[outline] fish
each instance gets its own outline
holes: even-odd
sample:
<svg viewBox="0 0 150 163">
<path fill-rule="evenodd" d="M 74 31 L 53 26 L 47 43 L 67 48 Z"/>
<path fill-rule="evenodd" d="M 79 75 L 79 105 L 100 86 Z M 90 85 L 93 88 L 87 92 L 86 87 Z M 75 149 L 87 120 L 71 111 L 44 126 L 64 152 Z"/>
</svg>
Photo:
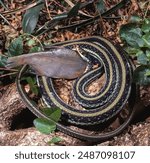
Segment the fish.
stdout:
<svg viewBox="0 0 150 163">
<path fill-rule="evenodd" d="M 69 49 L 64 47 L 52 47 L 45 51 L 37 52 L 33 53 L 23 54 L 24 55 L 10 57 L 7 59 L 7 63 L 6 68 L 10 69 L 16 67 L 23 65 L 28 65 L 34 70 L 36 74 L 40 76 L 44 76 L 54 78 L 73 79 L 74 79 L 80 76 L 85 72 L 87 65 L 87 61 L 86 61 L 74 50 Z"/>
</svg>

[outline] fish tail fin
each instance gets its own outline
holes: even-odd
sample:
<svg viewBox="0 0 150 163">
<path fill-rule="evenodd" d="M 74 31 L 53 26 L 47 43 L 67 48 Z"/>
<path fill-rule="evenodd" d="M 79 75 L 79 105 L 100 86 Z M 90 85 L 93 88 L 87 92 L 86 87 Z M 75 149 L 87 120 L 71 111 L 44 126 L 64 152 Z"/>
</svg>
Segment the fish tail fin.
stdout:
<svg viewBox="0 0 150 163">
<path fill-rule="evenodd" d="M 23 60 L 22 56 L 16 56 L 14 57 L 9 57 L 7 60 L 6 68 L 10 68 L 9 69 L 22 65 L 23 63 L 24 65 Z"/>
</svg>

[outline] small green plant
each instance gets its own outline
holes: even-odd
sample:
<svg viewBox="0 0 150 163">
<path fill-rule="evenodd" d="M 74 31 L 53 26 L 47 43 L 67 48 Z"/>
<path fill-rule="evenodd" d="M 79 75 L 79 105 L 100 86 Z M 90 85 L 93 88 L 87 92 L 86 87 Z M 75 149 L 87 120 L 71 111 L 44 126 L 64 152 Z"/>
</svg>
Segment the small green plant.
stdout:
<svg viewBox="0 0 150 163">
<path fill-rule="evenodd" d="M 53 137 L 48 143 L 51 144 L 49 145 L 57 143 L 61 141 L 63 141 L 63 139 L 57 136 Z"/>
<path fill-rule="evenodd" d="M 56 123 L 60 120 L 61 116 L 61 110 L 58 108 L 46 108 L 42 109 L 43 113 L 45 113 L 45 115 L 50 119 L 40 118 L 35 119 L 33 123 L 37 130 L 44 134 L 49 134 L 53 133 L 56 129 Z M 47 143 L 52 144 L 57 143 L 63 140 L 61 138 L 56 136 L 57 137 L 54 137 Z"/>
<path fill-rule="evenodd" d="M 141 85 L 149 85 L 150 83 L 150 19 L 146 18 L 143 19 L 137 16 L 132 16 L 129 23 L 122 26 L 120 30 L 120 36 L 123 41 L 124 41 L 125 45 L 125 50 L 126 50 L 128 54 L 137 59 L 137 68 L 135 69 L 133 78 L 134 82 L 135 82 Z"/>
<path fill-rule="evenodd" d="M 56 129 L 56 123 L 60 120 L 61 114 L 61 110 L 58 108 L 46 108 L 42 109 L 42 111 L 49 119 L 42 118 L 38 118 L 34 120 L 34 124 L 37 129 L 38 130 L 42 133 L 47 134 L 49 134 L 55 131 Z"/>
</svg>

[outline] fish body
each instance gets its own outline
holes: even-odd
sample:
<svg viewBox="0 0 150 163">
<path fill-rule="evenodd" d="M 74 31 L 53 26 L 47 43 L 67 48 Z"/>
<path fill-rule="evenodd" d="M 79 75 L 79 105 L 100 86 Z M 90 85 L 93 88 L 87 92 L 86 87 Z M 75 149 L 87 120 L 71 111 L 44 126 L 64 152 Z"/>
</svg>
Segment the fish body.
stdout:
<svg viewBox="0 0 150 163">
<path fill-rule="evenodd" d="M 87 66 L 87 62 L 83 60 L 81 56 L 75 51 L 64 47 L 57 47 L 55 48 L 51 48 L 47 51 L 32 53 L 22 55 L 8 58 L 7 63 L 7 68 L 13 68 L 25 64 L 30 65 L 37 75 L 50 77 L 55 78 L 59 78 L 72 79 L 76 78 L 82 74 L 83 74 Z"/>
</svg>

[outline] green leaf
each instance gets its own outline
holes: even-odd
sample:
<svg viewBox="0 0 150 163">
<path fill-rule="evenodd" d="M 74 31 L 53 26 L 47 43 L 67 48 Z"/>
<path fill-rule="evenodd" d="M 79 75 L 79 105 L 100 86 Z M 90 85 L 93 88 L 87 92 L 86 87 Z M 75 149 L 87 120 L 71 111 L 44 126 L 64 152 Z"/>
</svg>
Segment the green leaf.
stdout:
<svg viewBox="0 0 150 163">
<path fill-rule="evenodd" d="M 54 144 L 59 142 L 63 140 L 62 138 L 55 136 L 57 137 L 53 137 L 48 143 L 50 144 Z"/>
<path fill-rule="evenodd" d="M 144 65 L 137 67 L 135 71 L 134 72 L 133 78 L 134 82 L 138 83 L 140 85 L 149 85 L 150 83 L 150 76 L 147 75 L 147 72 L 149 75 L 150 67 L 148 66 L 142 66 Z"/>
<path fill-rule="evenodd" d="M 38 90 L 36 85 L 35 84 L 35 80 L 33 78 L 29 77 L 25 77 L 26 80 L 30 86 L 32 92 L 36 95 L 38 95 Z"/>
<path fill-rule="evenodd" d="M 148 59 L 148 60 L 150 64 L 150 50 L 146 50 L 146 55 Z"/>
<path fill-rule="evenodd" d="M 125 48 L 125 51 L 130 55 L 134 55 L 140 51 L 140 49 L 138 48 L 136 48 L 128 46 L 128 47 Z"/>
<path fill-rule="evenodd" d="M 8 52 L 9 56 L 14 56 L 21 55 L 23 52 L 23 41 L 21 37 L 19 37 L 17 38 L 11 42 L 10 46 L 8 48 Z"/>
<path fill-rule="evenodd" d="M 130 23 L 128 24 L 122 25 L 119 32 L 120 36 L 124 38 L 125 36 L 126 38 L 126 34 L 131 33 L 129 32 L 137 34 L 138 36 L 142 36 L 142 30 L 138 27 L 136 27 L 136 25 L 132 23 Z"/>
<path fill-rule="evenodd" d="M 55 131 L 56 129 L 56 124 L 55 123 L 50 121 L 46 119 L 40 118 L 38 118 L 33 121 L 33 122 L 37 130 L 41 132 L 41 133 L 48 134 L 49 134 Z"/>
<path fill-rule="evenodd" d="M 142 18 L 136 15 L 132 15 L 129 20 L 129 23 L 140 23 L 142 20 Z"/>
<path fill-rule="evenodd" d="M 27 33 L 31 34 L 34 30 L 36 26 L 37 22 L 39 18 L 40 11 L 44 5 L 44 4 L 40 2 L 38 5 L 27 10 L 23 17 L 22 24 L 24 34 L 25 33 Z"/>
<path fill-rule="evenodd" d="M 43 111 L 49 118 L 56 122 L 58 122 L 60 120 L 61 114 L 61 109 L 57 108 L 44 108 Z"/>
<path fill-rule="evenodd" d="M 142 38 L 142 32 L 140 28 L 134 26 L 136 25 L 133 24 L 127 24 L 123 26 L 120 28 L 120 36 L 122 39 L 122 40 L 126 41 L 126 43 L 132 47 L 136 48 L 143 47 L 144 45 L 144 40 Z"/>
<path fill-rule="evenodd" d="M 30 46 L 36 45 L 34 44 L 36 43 L 34 39 L 30 39 L 27 41 L 27 45 Z"/>
<path fill-rule="evenodd" d="M 141 28 L 133 28 L 131 29 L 127 32 L 132 33 L 139 35 L 137 36 L 141 37 L 142 36 L 142 32 Z"/>
<path fill-rule="evenodd" d="M 144 19 L 144 23 L 143 23 L 141 28 L 144 33 L 146 33 L 150 32 L 150 19 Z"/>
<path fill-rule="evenodd" d="M 149 77 L 150 77 L 150 70 L 146 72 L 145 75 Z"/>
<path fill-rule="evenodd" d="M 148 33 L 145 34 L 145 36 L 144 34 L 142 38 L 144 42 L 144 47 L 146 47 L 150 49 L 150 32 Z M 150 28 L 150 27 L 149 26 L 149 28 Z"/>
<path fill-rule="evenodd" d="M 35 46 L 30 49 L 29 53 L 38 52 L 42 50 L 41 47 Z"/>
<path fill-rule="evenodd" d="M 58 107 L 50 116 L 50 118 L 54 120 L 56 122 L 60 120 L 61 115 L 61 111 Z"/>
<path fill-rule="evenodd" d="M 100 12 L 101 14 L 105 12 L 106 11 L 106 7 L 104 1 L 105 0 L 99 0 L 96 4 L 97 8 Z"/>
<path fill-rule="evenodd" d="M 0 56 L 0 67 L 5 67 L 5 66 L 7 63 L 7 58 L 1 55 Z"/>
<path fill-rule="evenodd" d="M 68 12 L 68 18 L 72 17 L 77 15 L 80 8 L 81 3 L 80 2 L 76 2 L 78 3 Z"/>
<path fill-rule="evenodd" d="M 137 59 L 140 64 L 147 65 L 147 63 L 148 59 L 146 55 L 143 51 L 138 51 L 140 52 L 136 53 L 137 57 Z"/>
<path fill-rule="evenodd" d="M 124 38 L 124 39 L 126 42 L 126 43 L 132 47 L 136 47 L 137 48 L 145 46 L 144 45 L 144 40 L 136 34 L 132 32 L 130 32 L 126 33 L 126 36 Z"/>
</svg>

